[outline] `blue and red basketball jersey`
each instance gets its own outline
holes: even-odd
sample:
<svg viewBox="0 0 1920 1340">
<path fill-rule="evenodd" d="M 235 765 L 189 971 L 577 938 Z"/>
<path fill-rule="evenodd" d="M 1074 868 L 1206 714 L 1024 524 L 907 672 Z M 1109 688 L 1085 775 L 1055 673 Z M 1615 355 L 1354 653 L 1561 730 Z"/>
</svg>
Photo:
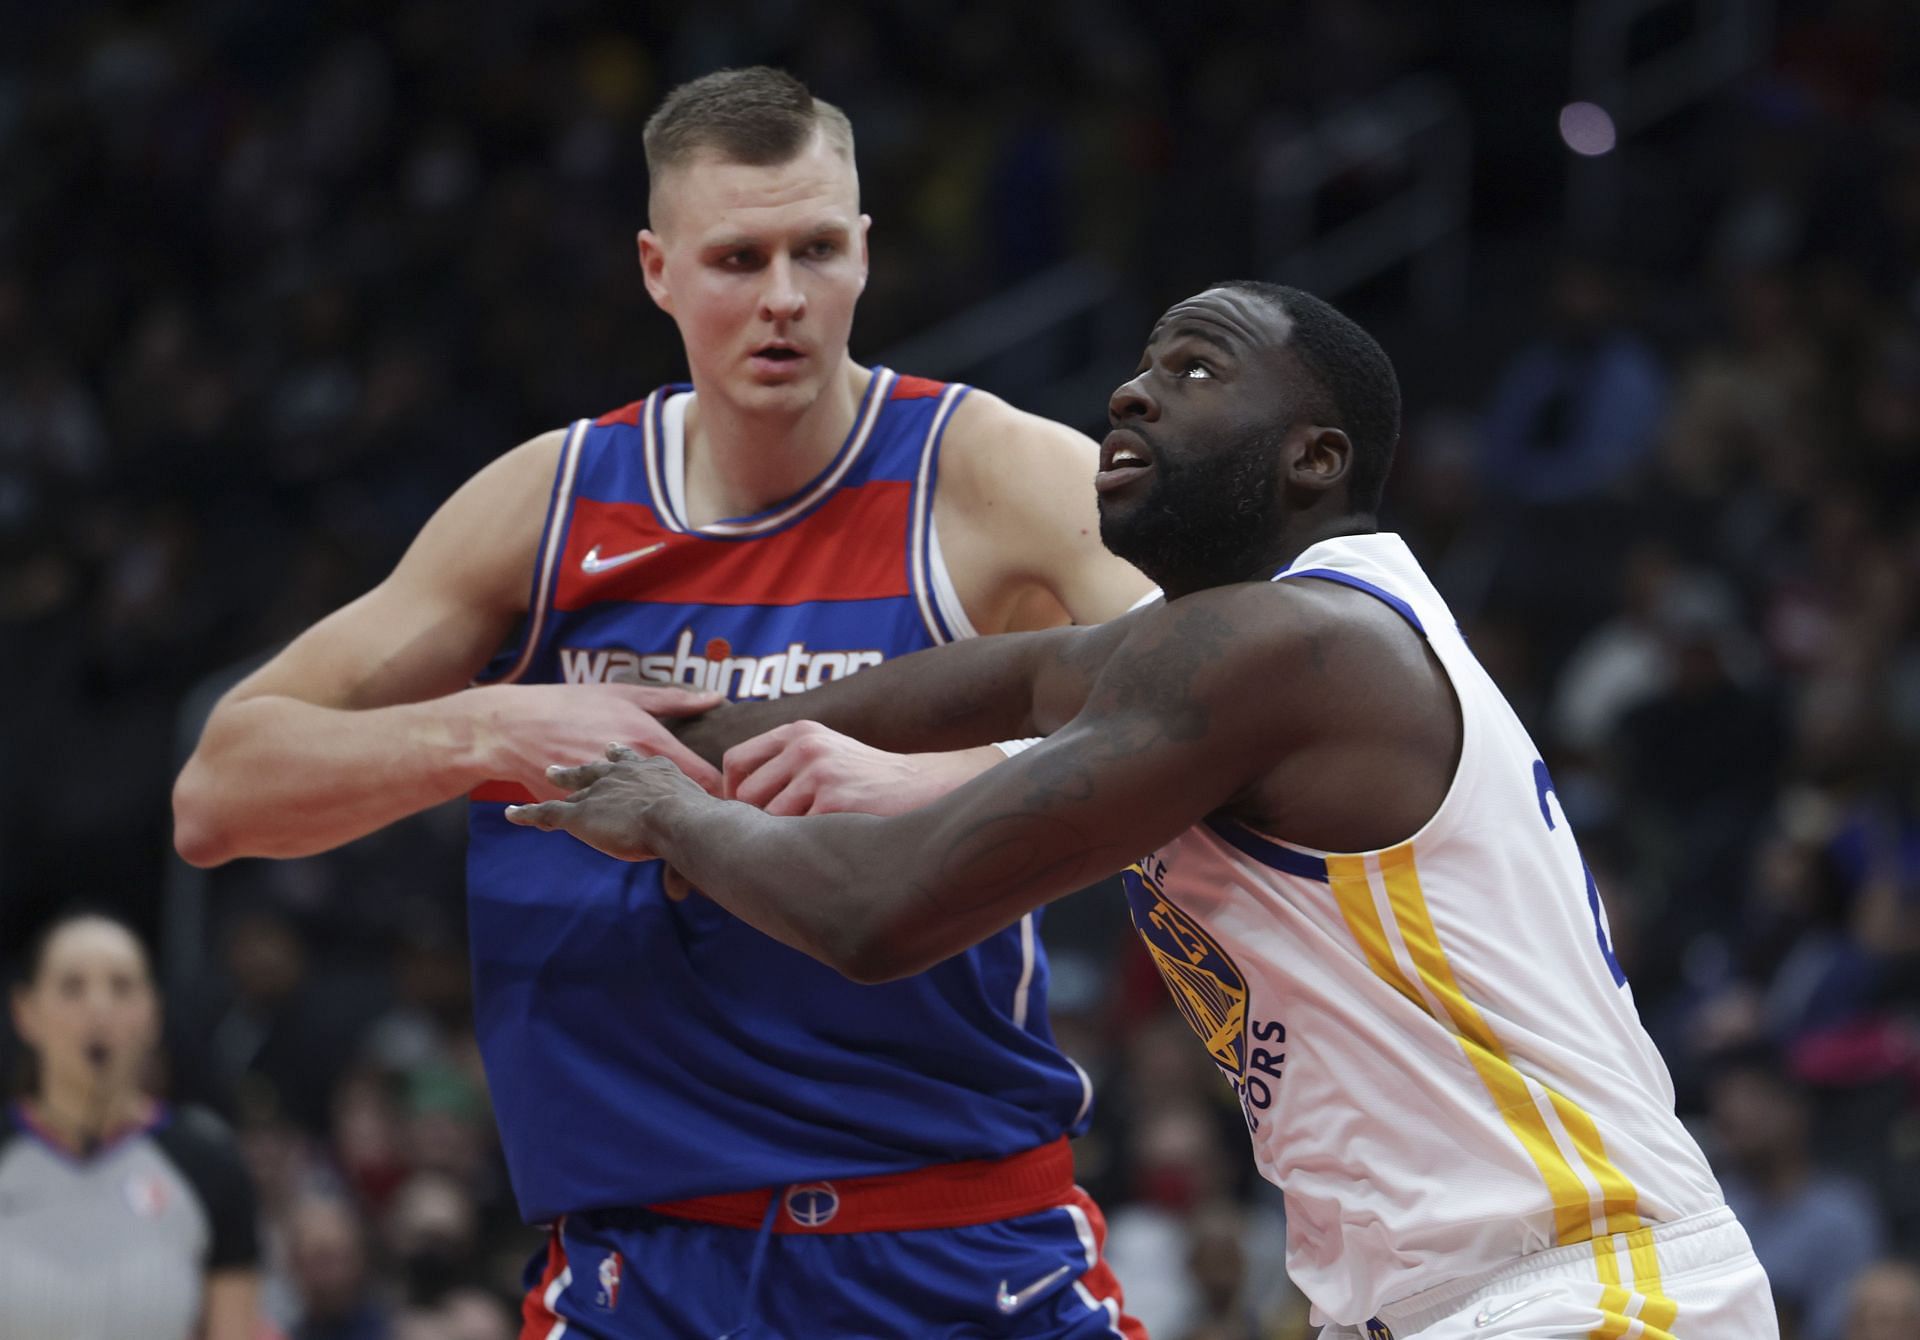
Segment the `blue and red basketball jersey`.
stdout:
<svg viewBox="0 0 1920 1340">
<path fill-rule="evenodd" d="M 813 1179 L 860 1176 L 1019 1152 L 1083 1127 L 1092 1095 L 1084 1074 L 1054 1046 L 1046 1016 L 1047 971 L 1034 916 L 911 980 L 865 987 L 762 935 L 706 899 L 667 900 L 658 863 L 619 863 L 566 836 L 511 826 L 501 812 L 519 788 L 494 784 L 473 795 L 468 878 L 477 1028 L 516 1195 L 529 1221 Z M 683 508 L 683 432 L 690 388 L 676 385 L 567 433 L 536 569 L 536 588 L 522 641 L 495 660 L 489 678 L 523 683 L 628 680 L 717 688 L 736 698 L 778 697 L 971 632 L 940 561 L 932 507 L 942 431 L 966 388 L 901 376 L 876 368 L 847 442 L 812 484 L 759 514 L 692 528 Z"/>
</svg>

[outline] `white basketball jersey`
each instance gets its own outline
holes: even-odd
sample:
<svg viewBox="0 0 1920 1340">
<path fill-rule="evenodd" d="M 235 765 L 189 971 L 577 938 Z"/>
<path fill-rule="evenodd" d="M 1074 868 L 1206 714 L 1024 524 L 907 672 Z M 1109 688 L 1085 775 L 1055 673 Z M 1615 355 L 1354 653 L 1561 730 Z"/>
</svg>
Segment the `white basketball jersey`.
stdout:
<svg viewBox="0 0 1920 1340">
<path fill-rule="evenodd" d="M 1439 809 L 1415 835 L 1383 851 L 1335 854 L 1283 843 L 1216 815 L 1126 872 L 1134 918 L 1179 1007 L 1237 1090 L 1261 1173 L 1285 1192 L 1289 1273 L 1326 1319 L 1358 1325 L 1391 1301 L 1558 1246 L 1592 1242 L 1601 1280 L 1659 1296 L 1659 1263 L 1649 1227 L 1720 1206 L 1723 1197 L 1698 1147 L 1674 1115 L 1672 1084 L 1612 955 L 1603 911 L 1537 748 L 1467 645 L 1452 615 L 1399 536 L 1373 533 L 1316 543 L 1273 580 L 1321 579 L 1355 587 L 1385 601 L 1424 635 L 1453 684 L 1465 724 L 1459 768 Z"/>
</svg>

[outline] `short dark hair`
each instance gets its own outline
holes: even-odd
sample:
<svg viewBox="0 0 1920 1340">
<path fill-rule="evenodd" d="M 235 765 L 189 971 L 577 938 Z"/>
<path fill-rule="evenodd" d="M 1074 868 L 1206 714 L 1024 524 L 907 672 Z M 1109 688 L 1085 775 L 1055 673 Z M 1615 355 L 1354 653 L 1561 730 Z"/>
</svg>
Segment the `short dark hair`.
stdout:
<svg viewBox="0 0 1920 1340">
<path fill-rule="evenodd" d="M 649 176 L 655 180 L 666 170 L 680 166 L 702 151 L 712 150 L 729 161 L 752 166 L 770 166 L 786 163 L 802 152 L 818 131 L 850 162 L 854 156 L 851 123 L 839 109 L 813 96 L 805 84 L 787 72 L 763 66 L 716 71 L 673 88 L 648 120 L 642 135 Z"/>
<path fill-rule="evenodd" d="M 1378 512 L 1400 432 L 1401 394 L 1393 363 L 1375 339 L 1356 323 L 1322 299 L 1296 288 L 1259 280 L 1233 280 L 1215 284 L 1213 288 L 1248 293 L 1279 308 L 1292 322 L 1288 345 L 1315 380 L 1326 402 L 1312 408 L 1326 426 L 1342 428 L 1354 446 L 1348 481 L 1351 501 L 1356 510 L 1369 514 Z"/>
<path fill-rule="evenodd" d="M 27 942 L 25 956 L 14 965 L 14 985 L 18 988 L 31 987 L 40 977 L 53 941 L 68 927 L 87 921 L 100 921 L 121 929 L 135 943 L 151 974 L 152 967 L 146 943 L 137 928 L 121 913 L 105 905 L 89 901 L 76 900 L 61 904 L 39 927 Z"/>
</svg>

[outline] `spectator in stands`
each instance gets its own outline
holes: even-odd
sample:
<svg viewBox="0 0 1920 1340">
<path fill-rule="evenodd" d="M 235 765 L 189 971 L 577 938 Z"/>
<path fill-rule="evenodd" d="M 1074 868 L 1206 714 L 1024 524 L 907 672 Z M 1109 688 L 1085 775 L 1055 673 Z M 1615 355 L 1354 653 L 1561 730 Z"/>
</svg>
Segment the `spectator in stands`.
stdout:
<svg viewBox="0 0 1920 1340">
<path fill-rule="evenodd" d="M 1901 1260 L 1883 1260 L 1863 1271 L 1855 1280 L 1851 1290 L 1844 1334 L 1847 1340 L 1911 1340 L 1920 1334 L 1920 1266 Z"/>
<path fill-rule="evenodd" d="M 1866 1187 L 1819 1170 L 1809 1144 L 1810 1105 L 1807 1095 L 1763 1053 L 1744 1053 L 1721 1059 L 1710 1085 L 1709 1110 L 1722 1161 L 1719 1176 L 1728 1202 L 1745 1227 L 1770 1278 L 1782 1320 L 1795 1319 L 1800 1340 L 1845 1340 L 1849 1291 L 1856 1277 L 1881 1254 L 1883 1233 L 1880 1216 Z"/>
<path fill-rule="evenodd" d="M 224 980 L 211 983 L 190 1011 L 192 1047 L 185 1059 L 210 1101 L 227 1110 L 236 1109 L 244 1092 L 259 1091 L 290 1118 L 314 1133 L 328 1129 L 334 1087 L 381 1002 L 378 990 L 316 970 L 308 938 L 293 918 L 263 902 L 239 910 L 227 925 L 223 938 Z"/>
<path fill-rule="evenodd" d="M 478 1241 L 478 1212 L 464 1185 L 440 1173 L 416 1173 L 394 1195 L 383 1226 L 388 1258 L 398 1264 L 404 1299 L 409 1311 L 429 1311 L 439 1308 L 448 1295 L 471 1278 L 470 1263 L 475 1260 Z"/>
<path fill-rule="evenodd" d="M 436 1309 L 408 1312 L 396 1327 L 394 1340 L 514 1340 L 518 1330 L 515 1319 L 506 1305 L 493 1295 L 472 1289 L 463 1289 L 449 1294 Z"/>
<path fill-rule="evenodd" d="M 347 1201 L 328 1196 L 313 1196 L 302 1200 L 291 1212 L 289 1256 L 301 1311 L 291 1331 L 291 1340 L 393 1340 L 393 1318 L 368 1270 L 366 1235 L 357 1213 Z"/>
<path fill-rule="evenodd" d="M 1667 377 L 1652 348 L 1625 323 L 1625 280 L 1616 269 L 1595 259 L 1576 256 L 1563 260 L 1551 285 L 1549 332 L 1523 349 L 1503 372 L 1489 408 L 1486 425 L 1486 479 L 1492 488 L 1523 503 L 1566 503 L 1595 498 L 1619 487 L 1652 449 L 1667 397 Z"/>
</svg>

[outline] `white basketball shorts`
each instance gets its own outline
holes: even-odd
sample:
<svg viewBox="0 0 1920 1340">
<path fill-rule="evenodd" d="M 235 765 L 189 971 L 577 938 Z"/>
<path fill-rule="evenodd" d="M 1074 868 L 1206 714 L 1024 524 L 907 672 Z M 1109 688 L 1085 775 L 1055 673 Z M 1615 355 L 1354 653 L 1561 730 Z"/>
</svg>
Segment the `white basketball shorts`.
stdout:
<svg viewBox="0 0 1920 1340">
<path fill-rule="evenodd" d="M 1659 1270 L 1657 1291 L 1638 1292 L 1627 1235 L 1615 1235 L 1619 1246 L 1612 1271 L 1623 1283 L 1603 1281 L 1594 1243 L 1579 1244 L 1529 1256 L 1481 1276 L 1438 1286 L 1383 1309 L 1374 1321 L 1358 1326 L 1329 1326 L 1321 1331 L 1322 1340 L 1779 1340 L 1769 1282 L 1733 1212 L 1723 1208 L 1652 1228 L 1649 1238 Z M 1637 1243 L 1644 1262 L 1647 1242 Z"/>
</svg>

